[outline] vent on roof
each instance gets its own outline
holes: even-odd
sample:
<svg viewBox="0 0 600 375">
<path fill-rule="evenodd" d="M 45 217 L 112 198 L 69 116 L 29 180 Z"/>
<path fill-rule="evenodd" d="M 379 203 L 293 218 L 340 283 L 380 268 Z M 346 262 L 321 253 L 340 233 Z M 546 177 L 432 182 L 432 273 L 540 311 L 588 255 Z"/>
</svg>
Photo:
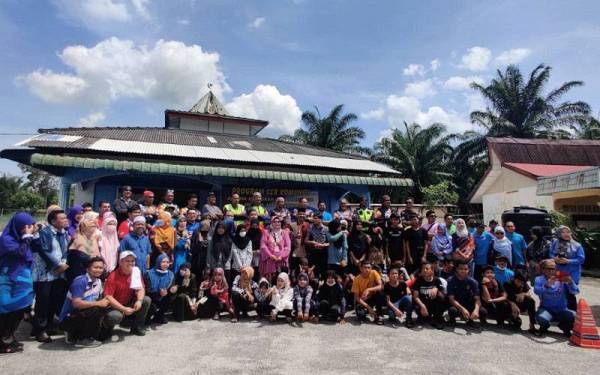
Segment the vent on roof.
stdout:
<svg viewBox="0 0 600 375">
<path fill-rule="evenodd" d="M 238 146 L 243 147 L 248 149 L 252 149 L 252 146 L 250 142 L 246 141 L 231 141 L 233 142 L 228 142 L 234 146 Z"/>
<path fill-rule="evenodd" d="M 217 143 L 217 141 L 214 137 L 208 136 L 207 135 L 207 140 L 208 138 L 209 142 L 213 143 Z"/>
</svg>

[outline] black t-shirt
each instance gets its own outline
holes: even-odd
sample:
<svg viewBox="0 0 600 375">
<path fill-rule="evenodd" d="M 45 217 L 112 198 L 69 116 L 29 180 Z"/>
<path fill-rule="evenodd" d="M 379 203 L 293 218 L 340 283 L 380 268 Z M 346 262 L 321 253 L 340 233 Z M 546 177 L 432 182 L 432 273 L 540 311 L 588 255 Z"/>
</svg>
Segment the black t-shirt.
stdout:
<svg viewBox="0 0 600 375">
<path fill-rule="evenodd" d="M 418 262 L 422 257 L 426 242 L 428 238 L 427 230 L 420 228 L 414 229 L 410 227 L 404 230 L 402 238 L 408 242 L 409 249 L 413 262 Z"/>
<path fill-rule="evenodd" d="M 443 286 L 441 280 L 435 276 L 432 281 L 426 281 L 423 277 L 418 277 L 413 285 L 412 290 L 417 292 L 418 290 L 419 298 L 423 300 L 430 300 L 428 292 L 434 288 L 436 288 L 441 291 Z"/>
<path fill-rule="evenodd" d="M 474 298 L 480 294 L 478 284 L 476 280 L 470 277 L 465 278 L 464 280 L 460 280 L 457 276 L 452 276 L 448 281 L 447 292 L 448 296 L 453 296 L 456 301 L 460 303 L 464 307 L 465 303 L 467 305 L 474 303 Z"/>
<path fill-rule="evenodd" d="M 401 227 L 393 228 L 394 227 L 389 227 L 386 232 L 386 238 L 388 246 L 388 254 L 392 262 L 399 260 L 402 260 L 403 256 L 403 239 L 402 241 L 403 230 Z"/>
<path fill-rule="evenodd" d="M 522 282 L 521 287 L 519 288 L 515 285 L 514 280 L 513 280 L 506 282 L 504 285 L 504 290 L 506 291 L 508 300 L 512 302 L 516 302 L 516 295 L 522 293 L 528 292 L 530 288 L 529 287 L 526 282 Z"/>
<path fill-rule="evenodd" d="M 389 296 L 391 303 L 395 303 L 407 294 L 406 290 L 407 288 L 405 281 L 399 281 L 399 282 L 398 286 L 392 286 L 389 282 L 384 285 L 384 295 Z"/>
<path fill-rule="evenodd" d="M 495 284 L 491 282 L 485 285 L 487 289 L 491 299 L 494 299 L 500 297 L 504 293 L 504 289 L 502 285 L 496 281 Z"/>
</svg>

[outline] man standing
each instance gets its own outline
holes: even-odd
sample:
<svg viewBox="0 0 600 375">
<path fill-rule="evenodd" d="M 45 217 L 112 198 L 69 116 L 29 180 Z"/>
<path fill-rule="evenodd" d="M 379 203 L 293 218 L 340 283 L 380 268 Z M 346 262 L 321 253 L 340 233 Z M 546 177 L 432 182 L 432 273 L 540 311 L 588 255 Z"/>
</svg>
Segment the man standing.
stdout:
<svg viewBox="0 0 600 375">
<path fill-rule="evenodd" d="M 481 280 L 483 269 L 489 264 L 488 255 L 490 247 L 491 242 L 494 240 L 494 236 L 489 232 L 485 230 L 485 226 L 482 222 L 476 225 L 476 230 L 473 236 L 475 244 L 474 257 L 475 267 L 474 274 L 474 278 L 479 281 Z"/>
<path fill-rule="evenodd" d="M 271 218 L 275 216 L 277 216 L 281 219 L 283 224 L 289 224 L 291 221 L 291 215 L 289 211 L 285 206 L 285 200 L 283 196 L 278 196 L 275 200 L 275 207 L 272 209 L 270 214 Z M 305 213 L 304 214 L 304 218 L 306 218 Z"/>
<path fill-rule="evenodd" d="M 388 228 L 390 224 L 390 220 L 391 216 L 395 213 L 391 206 L 391 199 L 389 195 L 382 195 L 381 207 L 375 210 L 374 215 L 374 219 L 378 226 L 379 226 L 384 230 Z"/>
<path fill-rule="evenodd" d="M 152 191 L 146 190 L 143 194 L 143 199 L 139 206 L 141 210 L 141 214 L 146 218 L 146 222 L 151 225 L 157 220 L 158 216 L 158 208 L 155 206 L 154 201 L 155 196 Z"/>
<path fill-rule="evenodd" d="M 255 192 L 252 197 L 252 201 L 248 210 L 252 209 L 256 210 L 260 222 L 268 222 L 269 220 L 268 212 L 266 208 L 262 205 L 262 194 L 259 192 Z"/>
<path fill-rule="evenodd" d="M 526 265 L 525 252 L 527 248 L 527 244 L 523 236 L 515 231 L 516 229 L 514 222 L 508 221 L 505 226 L 506 227 L 506 231 L 505 235 L 512 244 L 512 265 L 513 269 L 521 269 L 526 270 Z"/>
<path fill-rule="evenodd" d="M 160 206 L 160 211 L 166 210 L 167 207 L 173 207 L 174 209 L 172 214 L 172 218 L 176 219 L 179 213 L 179 209 L 178 205 L 174 202 L 174 198 L 175 198 L 173 189 L 167 189 L 165 193 L 163 202 Z"/>
<path fill-rule="evenodd" d="M 117 215 L 117 220 L 120 222 L 126 219 L 129 208 L 137 203 L 131 199 L 132 195 L 132 190 L 131 186 L 126 185 L 121 188 L 122 196 L 116 199 L 113 204 L 114 209 Z"/>
<path fill-rule="evenodd" d="M 359 206 L 356 212 L 357 219 L 362 223 L 363 227 L 363 231 L 368 231 L 371 222 L 373 218 L 374 212 L 368 206 L 368 202 L 366 196 L 361 196 L 359 202 Z"/>
<path fill-rule="evenodd" d="M 98 228 L 102 228 L 103 226 L 104 214 L 111 211 L 111 207 L 110 202 L 103 200 L 99 202 L 99 215 L 97 219 L 98 224 Z"/>
<path fill-rule="evenodd" d="M 318 213 L 321 214 L 323 224 L 328 225 L 329 223 L 333 218 L 332 214 L 326 211 L 326 203 L 323 201 L 319 201 L 318 204 Z"/>
<path fill-rule="evenodd" d="M 298 206 L 293 210 L 292 215 L 292 221 L 296 221 L 297 215 L 299 210 L 304 210 L 306 220 L 311 221 L 313 217 L 314 213 L 309 207 L 308 204 L 308 199 L 304 197 L 300 197 L 298 201 Z"/>
<path fill-rule="evenodd" d="M 134 218 L 141 216 L 141 210 L 138 205 L 134 205 L 128 209 L 128 218 L 119 224 L 118 231 L 118 238 L 121 240 L 128 234 L 133 230 Z"/>
<path fill-rule="evenodd" d="M 428 210 L 426 213 L 427 222 L 421 225 L 421 228 L 426 230 L 428 235 L 426 246 L 427 248 L 426 252 L 431 252 L 431 241 L 433 237 L 437 234 L 437 229 L 438 225 L 436 221 L 437 217 L 434 210 Z"/>
<path fill-rule="evenodd" d="M 426 262 L 426 242 L 428 238 L 427 231 L 420 227 L 420 218 L 415 214 L 409 221 L 410 227 L 406 228 L 403 233 L 404 253 L 404 263 L 409 273 L 412 273 L 420 268 L 421 264 Z"/>
<path fill-rule="evenodd" d="M 292 255 L 290 259 L 290 266 L 292 270 L 296 270 L 298 265 L 300 264 L 300 259 L 307 258 L 307 252 L 305 248 L 305 242 L 307 239 L 308 233 L 310 228 L 310 224 L 305 220 L 305 213 L 302 211 L 298 211 L 297 218 L 296 222 L 290 224 L 291 228 Z M 282 216 L 276 215 L 272 215 L 272 218 L 276 216 L 280 217 Z"/>
<path fill-rule="evenodd" d="M 414 210 L 414 202 L 413 198 L 408 198 L 406 199 L 405 204 L 405 209 L 400 212 L 400 216 L 404 225 L 406 226 L 410 225 L 410 221 L 413 216 L 417 216 L 417 214 Z"/>
<path fill-rule="evenodd" d="M 216 194 L 213 192 L 208 192 L 207 203 L 203 206 L 201 214 L 202 216 L 202 220 L 208 220 L 209 222 L 213 222 L 217 221 L 222 220 L 224 216 L 223 213 L 217 204 Z"/>
<path fill-rule="evenodd" d="M 119 248 L 120 253 L 127 251 L 132 252 L 135 256 L 135 265 L 140 269 L 143 275 L 150 267 L 151 244 L 149 238 L 145 235 L 146 223 L 144 216 L 137 216 L 133 221 L 133 231 L 125 236 L 121 242 Z"/>
<path fill-rule="evenodd" d="M 396 265 L 399 263 L 404 261 L 404 249 L 402 235 L 403 237 L 403 229 L 400 223 L 400 218 L 398 214 L 392 213 L 390 217 L 391 225 L 386 229 L 385 234 L 387 249 L 387 253 L 390 261 L 390 265 Z"/>
<path fill-rule="evenodd" d="M 461 260 L 457 262 L 455 277 L 453 275 L 448 281 L 447 292 L 449 300 L 450 306 L 448 310 L 450 326 L 455 325 L 457 316 L 460 316 L 467 321 L 467 325 L 475 328 L 479 328 L 479 324 L 475 320 L 479 319 L 484 322 L 488 311 L 481 307 L 480 294 L 477 281 L 469 276 L 469 269 L 468 265 L 465 261 Z"/>
<path fill-rule="evenodd" d="M 231 196 L 231 203 L 225 205 L 223 209 L 224 212 L 232 212 L 234 216 L 234 224 L 236 228 L 239 225 L 244 223 L 246 219 L 246 211 L 243 205 L 239 204 L 240 200 L 239 194 L 234 192 Z"/>
<path fill-rule="evenodd" d="M 107 339 L 111 337 L 113 328 L 125 319 L 131 321 L 131 333 L 138 336 L 144 336 L 145 332 L 144 323 L 150 307 L 151 301 L 149 297 L 145 295 L 145 289 L 142 275 L 140 270 L 135 266 L 136 262 L 136 255 L 130 251 L 122 251 L 119 257 L 119 266 L 109 276 L 106 282 L 104 293 L 105 298 L 109 300 L 110 308 L 103 323 L 104 331 L 102 334 L 103 338 Z"/>
<path fill-rule="evenodd" d="M 198 220 L 198 211 L 195 209 L 188 209 L 187 212 L 186 216 L 187 220 L 187 230 L 190 236 L 191 236 L 199 229 L 201 224 Z"/>
<path fill-rule="evenodd" d="M 186 207 L 184 207 L 180 210 L 180 214 L 185 215 L 187 215 L 188 210 L 192 209 L 196 210 L 197 209 L 198 201 L 198 196 L 195 194 L 190 194 L 188 198 L 186 203 Z"/>
<path fill-rule="evenodd" d="M 69 240 L 66 229 L 69 225 L 67 217 L 62 209 L 49 212 L 47 219 L 49 224 L 39 232 L 39 250 L 34 253 L 32 270 L 33 288 L 36 296 L 36 300 L 32 322 L 33 328 L 31 333 L 38 342 L 47 343 L 52 341 L 48 333 L 52 328 L 54 317 L 61 311 L 68 287 L 64 274 L 68 267 L 66 260 Z"/>
<path fill-rule="evenodd" d="M 327 241 L 327 236 L 328 228 L 323 225 L 320 213 L 313 216 L 313 222 L 308 232 L 308 237 L 305 244 L 310 246 L 308 257 L 311 266 L 316 266 L 315 269 L 317 276 L 326 270 L 329 243 Z"/>
</svg>

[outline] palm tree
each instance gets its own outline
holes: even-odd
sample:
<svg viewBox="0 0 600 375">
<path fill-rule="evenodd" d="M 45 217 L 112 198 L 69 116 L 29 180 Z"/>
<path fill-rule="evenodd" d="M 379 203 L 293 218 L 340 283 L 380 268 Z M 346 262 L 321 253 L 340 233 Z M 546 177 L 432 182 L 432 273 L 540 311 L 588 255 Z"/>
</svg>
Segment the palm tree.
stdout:
<svg viewBox="0 0 600 375">
<path fill-rule="evenodd" d="M 595 140 L 600 140 L 600 121 L 592 116 L 586 119 L 579 122 L 576 126 L 571 124 L 570 129 L 572 130 L 574 138 L 578 139 Z"/>
<path fill-rule="evenodd" d="M 570 81 L 544 95 L 543 91 L 550 77 L 551 68 L 540 63 L 530 74 L 526 83 L 520 69 L 514 65 L 509 65 L 504 72 L 497 70 L 497 77 L 493 79 L 487 87 L 473 82 L 470 86 L 483 95 L 490 106 L 484 111 L 475 111 L 470 114 L 471 122 L 483 129 L 483 133 L 473 133 L 456 150 L 460 157 L 467 158 L 483 153 L 486 149 L 485 137 L 509 137 L 524 138 L 557 137 L 563 138 L 568 135 L 565 129 L 587 117 L 590 111 L 589 105 L 583 101 L 569 102 L 559 102 L 560 98 L 570 90 L 583 85 L 583 81 Z"/>
<path fill-rule="evenodd" d="M 420 202 L 422 198 L 422 188 L 442 181 L 451 179 L 452 175 L 449 171 L 448 164 L 453 151 L 450 142 L 453 135 L 444 135 L 446 128 L 443 124 L 435 123 L 428 127 L 423 128 L 417 123 L 408 124 L 404 121 L 404 130 L 393 129 L 390 136 L 382 139 L 375 144 L 373 159 L 383 162 L 400 171 L 407 177 L 413 179 L 415 198 Z"/>
<path fill-rule="evenodd" d="M 304 129 L 297 129 L 293 135 L 283 135 L 278 139 L 287 142 L 304 144 L 326 148 L 341 152 L 352 153 L 359 153 L 368 154 L 369 150 L 359 145 L 361 140 L 365 138 L 365 133 L 361 128 L 354 126 L 349 126 L 353 121 L 357 120 L 357 116 L 352 113 L 348 113 L 342 116 L 343 103 L 334 107 L 326 117 L 322 117 L 317 107 L 315 107 L 315 112 L 310 111 L 306 111 L 302 114 L 302 118 Z"/>
</svg>

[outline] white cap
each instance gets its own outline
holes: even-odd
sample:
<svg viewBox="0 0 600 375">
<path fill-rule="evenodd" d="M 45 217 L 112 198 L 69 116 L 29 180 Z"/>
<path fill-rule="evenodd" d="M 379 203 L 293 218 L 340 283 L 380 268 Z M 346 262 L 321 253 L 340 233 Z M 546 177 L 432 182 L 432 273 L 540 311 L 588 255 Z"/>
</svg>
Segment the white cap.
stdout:
<svg viewBox="0 0 600 375">
<path fill-rule="evenodd" d="M 122 252 L 121 252 L 119 256 L 119 260 L 121 260 L 127 257 L 128 256 L 133 256 L 134 258 L 138 258 L 137 257 L 134 252 L 127 250 Z"/>
</svg>

